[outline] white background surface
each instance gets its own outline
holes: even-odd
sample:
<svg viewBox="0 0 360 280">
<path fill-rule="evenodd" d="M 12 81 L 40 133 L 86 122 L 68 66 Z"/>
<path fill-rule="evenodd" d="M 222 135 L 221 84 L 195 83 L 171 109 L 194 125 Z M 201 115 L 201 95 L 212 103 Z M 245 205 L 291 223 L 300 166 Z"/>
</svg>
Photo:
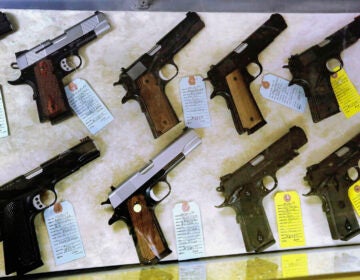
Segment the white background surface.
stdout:
<svg viewBox="0 0 360 280">
<path fill-rule="evenodd" d="M 245 253 L 240 227 L 236 222 L 233 210 L 229 208 L 218 209 L 213 206 L 223 203 L 223 196 L 216 191 L 221 176 L 236 170 L 288 131 L 292 125 L 303 127 L 309 143 L 299 150 L 301 154 L 277 173 L 279 187 L 264 199 L 263 203 L 275 238 L 278 242 L 266 251 L 280 250 L 277 236 L 273 198 L 276 191 L 285 190 L 296 190 L 302 195 L 310 190 L 303 180 L 307 166 L 318 162 L 359 132 L 360 114 L 348 120 L 340 113 L 317 124 L 312 122 L 308 106 L 304 114 L 293 111 L 281 105 L 268 101 L 261 97 L 259 91 L 262 75 L 270 72 L 290 80 L 290 72 L 283 68 L 291 54 L 298 54 L 354 20 L 355 14 L 283 14 L 289 27 L 258 57 L 264 69 L 263 74 L 251 84 L 251 88 L 260 109 L 268 124 L 252 135 L 238 135 L 234 127 L 230 113 L 223 99 L 219 97 L 208 101 L 213 127 L 196 130 L 204 142 L 168 175 L 168 180 L 172 187 L 172 193 L 156 208 L 156 214 L 169 246 L 173 252 L 165 260 L 177 259 L 172 212 L 174 205 L 185 200 L 194 201 L 199 205 L 203 222 L 206 256 L 219 256 Z M 185 17 L 185 13 L 136 12 L 106 12 L 113 29 L 80 50 L 84 66 L 64 81 L 66 83 L 78 77 L 87 80 L 114 116 L 114 120 L 110 125 L 93 137 L 101 153 L 100 157 L 56 185 L 59 200 L 69 200 L 74 206 L 87 257 L 62 266 L 55 266 L 42 214 L 34 219 L 44 265 L 35 272 L 135 263 L 139 262 L 134 245 L 125 223 L 119 222 L 109 227 L 107 223 L 113 212 L 111 208 L 99 205 L 106 199 L 111 185 L 118 185 L 144 165 L 182 132 L 183 122 L 161 137 L 154 140 L 145 118 L 136 101 L 120 104 L 125 91 L 121 86 L 113 87 L 113 83 L 118 80 L 121 67 L 127 67 L 150 48 Z M 77 144 L 78 140 L 90 134 L 79 119 L 75 116 L 55 126 L 39 123 L 35 103 L 32 99 L 32 89 L 28 86 L 9 86 L 6 81 L 16 79 L 21 73 L 10 68 L 10 63 L 15 61 L 15 52 L 31 48 L 47 39 L 51 39 L 63 33 L 65 29 L 90 16 L 91 12 L 8 10 L 17 21 L 18 30 L 0 41 L 0 83 L 3 87 L 11 136 L 0 140 L 0 185 L 35 168 L 52 157 Z M 181 98 L 179 92 L 179 81 L 181 77 L 192 74 L 199 74 L 205 77 L 210 65 L 216 63 L 231 51 L 269 18 L 270 14 L 199 13 L 206 26 L 174 59 L 179 68 L 179 75 L 166 86 L 167 95 L 178 116 L 182 120 Z M 301 196 L 301 200 L 307 247 L 327 246 L 346 242 L 332 240 L 319 198 Z M 360 89 L 360 66 L 357 59 L 360 53 L 360 42 L 342 52 L 345 69 L 356 88 Z M 4 274 L 3 255 L 0 247 L 0 275 Z M 360 235 L 345 243 L 359 243 Z M 207 83 L 209 97 L 213 88 Z"/>
</svg>

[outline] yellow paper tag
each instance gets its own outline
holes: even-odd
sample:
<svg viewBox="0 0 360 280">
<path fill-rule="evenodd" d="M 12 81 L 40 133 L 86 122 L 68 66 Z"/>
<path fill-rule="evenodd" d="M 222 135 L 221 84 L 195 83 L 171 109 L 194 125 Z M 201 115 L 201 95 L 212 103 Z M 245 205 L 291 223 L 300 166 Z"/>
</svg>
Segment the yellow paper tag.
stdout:
<svg viewBox="0 0 360 280">
<path fill-rule="evenodd" d="M 305 246 L 305 238 L 303 226 L 299 194 L 295 191 L 288 191 L 286 192 L 277 192 L 275 195 L 275 203 L 277 224 L 280 244 L 280 247 L 285 248 L 297 246 Z"/>
<path fill-rule="evenodd" d="M 307 255 L 305 254 L 291 254 L 289 255 L 282 255 L 281 260 L 282 269 L 282 273 L 284 278 L 293 277 L 308 276 L 308 264 Z"/>
<path fill-rule="evenodd" d="M 360 216 L 360 180 L 359 180 L 353 184 L 348 190 L 348 195 L 351 202 L 358 215 Z"/>
<path fill-rule="evenodd" d="M 350 80 L 348 76 L 343 68 L 338 71 L 339 67 L 335 67 L 333 72 L 337 71 L 339 72 L 334 73 L 330 78 L 331 85 L 333 89 L 341 111 L 345 114 L 346 118 L 349 118 L 356 114 L 360 112 L 360 96 L 355 87 Z"/>
</svg>

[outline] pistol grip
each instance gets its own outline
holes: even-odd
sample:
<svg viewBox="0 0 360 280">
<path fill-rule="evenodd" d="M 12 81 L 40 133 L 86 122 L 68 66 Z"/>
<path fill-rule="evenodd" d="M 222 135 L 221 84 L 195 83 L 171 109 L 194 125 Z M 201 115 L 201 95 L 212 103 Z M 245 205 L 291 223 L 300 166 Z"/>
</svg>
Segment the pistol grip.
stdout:
<svg viewBox="0 0 360 280">
<path fill-rule="evenodd" d="M 38 92 L 33 95 L 36 100 L 40 122 L 43 122 L 49 119 L 53 125 L 71 116 L 72 112 L 70 107 L 68 103 L 62 80 L 59 74 L 56 74 L 53 63 L 50 59 L 44 59 L 35 64 L 34 69 L 34 73 Z"/>
<path fill-rule="evenodd" d="M 230 91 L 231 96 L 233 101 L 234 108 L 230 108 L 235 126 L 239 134 L 241 134 L 246 131 L 250 134 L 254 132 L 266 124 L 266 123 L 251 92 L 249 87 L 239 69 L 235 69 L 234 71 L 228 74 L 225 78 Z"/>
<path fill-rule="evenodd" d="M 344 188 L 345 191 L 337 188 L 333 188 L 323 195 L 322 208 L 326 215 L 330 230 L 332 238 L 335 240 L 339 239 L 345 241 L 349 240 L 360 233 L 359 225 L 351 203 L 347 194 L 348 188 Z"/>
<path fill-rule="evenodd" d="M 330 82 L 330 75 L 326 73 L 325 76 L 323 75 L 316 80 L 311 82 L 316 83 L 314 87 L 310 89 L 310 94 L 306 94 L 308 99 L 308 102 L 312 118 L 314 123 L 320 122 L 322 120 L 340 112 L 338 102 Z M 314 79 L 313 77 L 309 77 L 309 80 Z"/>
<path fill-rule="evenodd" d="M 5 271 L 7 275 L 16 271 L 18 275 L 24 274 L 43 265 L 41 258 L 34 225 L 34 220 L 35 214 L 29 213 L 31 212 L 28 208 L 26 204 L 27 199 L 17 199 L 6 205 L 4 209 L 4 218 L 2 226 L 3 232 L 3 243 L 5 266 Z"/>
<path fill-rule="evenodd" d="M 141 194 L 132 196 L 128 199 L 127 204 L 132 227 L 130 231 L 134 241 L 139 259 L 141 264 L 154 264 L 171 253 L 171 251 L 168 246 L 152 208 L 148 207 L 146 200 L 144 195 Z"/>
<path fill-rule="evenodd" d="M 161 83 L 161 79 L 156 77 L 151 73 L 149 72 L 140 77 L 137 82 L 139 89 L 141 102 L 143 102 L 142 107 L 146 116 L 152 132 L 155 138 L 159 137 L 166 132 L 179 123 L 179 121 L 174 110 L 171 105 L 164 91 L 164 87 Z"/>
<path fill-rule="evenodd" d="M 237 222 L 240 224 L 245 246 L 247 252 L 262 252 L 267 248 L 275 243 L 275 241 L 270 227 L 268 221 L 267 217 L 262 204 L 262 199 L 260 200 L 256 199 L 250 192 L 250 195 L 241 198 L 239 202 L 236 202 L 230 206 L 235 210 Z"/>
</svg>

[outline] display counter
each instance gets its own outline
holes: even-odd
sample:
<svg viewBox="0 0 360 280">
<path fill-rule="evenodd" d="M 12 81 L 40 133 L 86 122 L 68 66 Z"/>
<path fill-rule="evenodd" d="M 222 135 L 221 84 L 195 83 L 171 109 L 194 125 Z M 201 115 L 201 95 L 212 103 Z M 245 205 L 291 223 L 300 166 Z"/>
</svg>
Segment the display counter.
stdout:
<svg viewBox="0 0 360 280">
<path fill-rule="evenodd" d="M 126 92 L 122 86 L 113 86 L 119 79 L 120 69 L 131 65 L 186 16 L 184 12 L 135 12 L 111 11 L 105 12 L 112 29 L 80 49 L 83 65 L 77 70 L 63 79 L 64 85 L 77 78 L 86 80 L 113 116 L 113 120 L 93 136 L 76 115 L 58 124 L 40 123 L 31 87 L 26 85 L 12 86 L 7 83 L 18 78 L 21 71 L 10 68 L 10 64 L 15 61 L 15 53 L 32 48 L 44 41 L 60 35 L 67 29 L 93 13 L 88 11 L 3 10 L 14 23 L 16 31 L 0 40 L 0 76 L 10 135 L 1 139 L 0 180 L 1 185 L 37 167 L 44 162 L 75 145 L 84 137 L 91 136 L 100 152 L 99 157 L 55 185 L 58 201 L 69 201 L 74 209 L 86 257 L 56 266 L 42 213 L 35 216 L 36 233 L 44 265 L 31 272 L 38 274 L 85 269 L 124 266 L 133 279 L 142 278 L 142 274 L 155 271 L 150 277 L 169 279 L 173 269 L 182 280 L 181 271 L 194 268 L 201 275 L 198 279 L 218 279 L 221 271 L 222 279 L 235 279 L 262 272 L 256 268 L 256 262 L 263 261 L 268 269 L 264 278 L 284 277 L 283 258 L 288 255 L 306 255 L 300 276 L 350 272 L 358 272 L 360 235 L 345 241 L 332 239 L 320 199 L 316 196 L 304 197 L 311 189 L 304 179 L 307 167 L 319 162 L 359 133 L 360 113 L 348 119 L 341 112 L 317 123 L 312 121 L 308 105 L 302 113 L 263 98 L 259 91 L 264 74 L 272 74 L 291 81 L 291 72 L 283 67 L 291 56 L 302 52 L 354 20 L 357 14 L 308 14 L 282 13 L 288 27 L 257 57 L 263 68 L 262 74 L 251 83 L 250 89 L 267 124 L 252 134 L 238 134 L 224 99 L 220 97 L 209 99 L 214 87 L 206 80 L 206 91 L 211 121 L 211 127 L 195 129 L 203 142 L 167 175 L 167 180 L 171 186 L 171 194 L 157 206 L 155 213 L 171 252 L 162 262 L 176 262 L 178 258 L 173 213 L 174 205 L 184 202 L 195 202 L 200 210 L 205 252 L 200 260 L 167 265 L 161 264 L 152 268 L 136 266 L 139 262 L 135 247 L 126 224 L 120 221 L 109 226 L 108 222 L 113 213 L 112 206 L 101 205 L 108 197 L 111 186 L 117 186 L 145 165 L 179 135 L 185 127 L 179 85 L 181 78 L 190 75 L 201 75 L 204 79 L 211 66 L 217 63 L 235 48 L 270 17 L 271 13 L 198 13 L 206 26 L 173 58 L 179 74 L 166 85 L 166 94 L 181 122 L 155 140 L 137 101 L 121 102 Z M 276 189 L 264 197 L 262 203 L 276 243 L 260 254 L 246 252 L 242 234 L 234 212 L 230 207 L 215 208 L 223 202 L 225 197 L 218 190 L 220 178 L 244 165 L 286 133 L 293 126 L 302 127 L 307 137 L 307 143 L 297 150 L 300 154 L 276 172 L 278 184 Z M 299 194 L 305 241 L 304 246 L 280 248 L 274 201 L 275 193 L 292 190 Z M 341 52 L 344 68 L 355 87 L 360 90 L 359 65 L 360 43 L 358 42 Z M 3 252 L 0 248 L 0 275 L 5 276 Z M 103 276 L 109 272 L 98 272 Z"/>
</svg>

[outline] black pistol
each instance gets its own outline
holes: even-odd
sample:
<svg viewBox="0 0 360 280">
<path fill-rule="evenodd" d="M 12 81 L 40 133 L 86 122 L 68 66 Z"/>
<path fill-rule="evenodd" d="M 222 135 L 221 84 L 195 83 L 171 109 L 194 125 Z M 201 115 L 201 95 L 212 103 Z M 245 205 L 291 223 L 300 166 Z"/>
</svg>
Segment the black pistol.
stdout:
<svg viewBox="0 0 360 280">
<path fill-rule="evenodd" d="M 73 173 L 89 162 L 100 156 L 100 152 L 90 138 L 83 138 L 79 144 L 71 148 L 42 164 L 37 168 L 8 182 L 0 187 L 0 239 L 3 243 L 6 275 L 17 271 L 17 275 L 22 275 L 30 271 L 43 265 L 40 254 L 34 223 L 35 216 L 43 211 L 50 206 L 55 204 L 57 197 L 55 190 L 56 183 Z M 41 195 L 46 194 L 49 190 L 55 198 L 49 205 L 45 205 L 41 199 Z"/>
</svg>

